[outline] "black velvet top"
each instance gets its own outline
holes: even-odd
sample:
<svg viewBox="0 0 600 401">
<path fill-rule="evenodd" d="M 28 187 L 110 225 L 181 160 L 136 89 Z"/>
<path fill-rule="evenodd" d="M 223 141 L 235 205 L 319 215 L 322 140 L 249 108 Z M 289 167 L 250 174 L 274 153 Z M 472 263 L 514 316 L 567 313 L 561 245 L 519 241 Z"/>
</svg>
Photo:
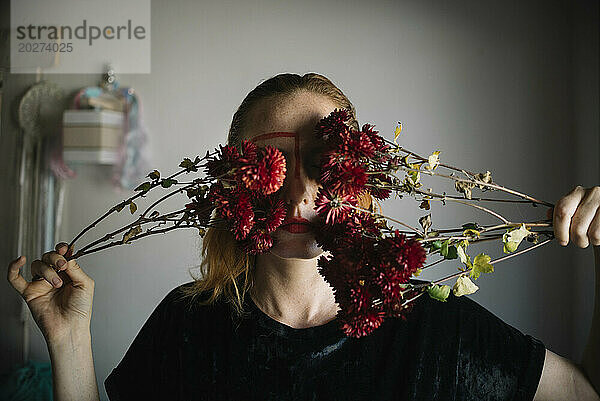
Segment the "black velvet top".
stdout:
<svg viewBox="0 0 600 401">
<path fill-rule="evenodd" d="M 337 319 L 318 327 L 295 329 L 274 320 L 264 313 L 247 297 L 247 316 L 235 323 L 231 318 L 228 305 L 223 303 L 188 310 L 185 303 L 176 300 L 178 287 L 171 291 L 152 312 L 121 361 L 103 383 L 111 401 L 132 400 L 464 400 L 531 400 L 537 389 L 545 357 L 545 347 L 540 341 L 515 329 L 469 298 L 450 295 L 447 302 L 439 302 L 425 295 L 418 298 L 408 320 L 388 319 L 370 335 L 359 339 L 345 337 L 339 329 Z"/>
</svg>

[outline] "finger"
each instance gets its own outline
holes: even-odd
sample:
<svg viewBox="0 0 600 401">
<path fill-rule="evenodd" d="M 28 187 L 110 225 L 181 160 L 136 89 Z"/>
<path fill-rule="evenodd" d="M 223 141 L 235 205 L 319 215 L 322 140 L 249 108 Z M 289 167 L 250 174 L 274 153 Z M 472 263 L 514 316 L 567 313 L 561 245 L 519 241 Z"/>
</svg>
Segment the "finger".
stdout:
<svg viewBox="0 0 600 401">
<path fill-rule="evenodd" d="M 80 286 L 85 286 L 94 285 L 94 281 L 84 272 L 78 264 L 74 259 L 67 262 L 66 267 L 64 271 L 72 281 L 75 287 Z"/>
<path fill-rule="evenodd" d="M 64 242 L 61 242 L 56 244 L 55 249 L 60 255 L 64 255 L 68 249 L 68 244 Z"/>
<path fill-rule="evenodd" d="M 593 246 L 600 246 L 600 208 L 598 208 L 594 217 L 589 227 L 587 234 L 590 241 Z"/>
<path fill-rule="evenodd" d="M 21 256 L 9 264 L 8 269 L 7 278 L 10 283 L 19 293 L 22 296 L 28 284 L 28 282 L 24 279 L 20 273 L 20 269 L 26 262 L 26 256 Z"/>
<path fill-rule="evenodd" d="M 31 266 L 32 275 L 34 278 L 34 282 L 36 277 L 42 277 L 46 282 L 53 287 L 58 288 L 64 283 L 56 271 L 49 265 L 39 260 L 35 260 Z"/>
<path fill-rule="evenodd" d="M 585 189 L 581 186 L 577 186 L 568 194 L 558 201 L 554 209 L 553 223 L 555 236 L 561 245 L 566 246 L 569 241 L 569 231 L 571 223 L 571 219 L 575 213 L 579 204 L 585 193 Z"/>
<path fill-rule="evenodd" d="M 587 235 L 590 225 L 596 214 L 600 200 L 600 187 L 596 187 L 586 190 L 583 198 L 579 204 L 575 213 L 571 220 L 570 233 L 572 240 L 578 247 L 585 248 L 589 245 L 589 239 Z"/>
<path fill-rule="evenodd" d="M 57 272 L 58 271 L 64 270 L 66 263 L 66 259 L 61 255 L 53 251 L 51 251 L 44 254 L 43 253 L 42 260 L 43 262 L 51 266 L 56 268 Z"/>
</svg>

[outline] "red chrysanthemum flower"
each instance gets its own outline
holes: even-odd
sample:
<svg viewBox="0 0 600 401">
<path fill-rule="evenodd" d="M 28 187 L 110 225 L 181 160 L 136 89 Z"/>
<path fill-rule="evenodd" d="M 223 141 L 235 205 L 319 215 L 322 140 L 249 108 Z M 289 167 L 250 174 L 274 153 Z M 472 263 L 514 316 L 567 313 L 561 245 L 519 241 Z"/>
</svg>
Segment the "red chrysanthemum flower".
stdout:
<svg viewBox="0 0 600 401">
<path fill-rule="evenodd" d="M 413 239 L 408 241 L 406 247 L 405 256 L 407 260 L 409 268 L 412 272 L 411 275 L 418 269 L 422 268 L 425 262 L 427 257 L 427 253 L 421 243 Z"/>
<path fill-rule="evenodd" d="M 332 149 L 324 152 L 321 158 L 321 170 L 320 182 L 325 186 L 335 184 L 339 179 L 339 174 L 343 169 L 343 165 L 352 162 L 344 153 L 339 151 L 336 149 Z"/>
<path fill-rule="evenodd" d="M 332 189 L 342 194 L 347 195 L 345 194 L 356 196 L 364 191 L 368 178 L 365 170 L 362 166 L 346 164 L 342 166 L 340 173 Z"/>
<path fill-rule="evenodd" d="M 386 144 L 384 139 L 377 133 L 380 131 L 373 130 L 374 125 L 368 124 L 364 124 L 361 131 L 363 133 L 367 136 L 377 152 L 384 153 L 389 153 L 390 146 Z"/>
<path fill-rule="evenodd" d="M 375 152 L 376 148 L 371 141 L 371 137 L 366 133 L 359 131 L 352 130 L 350 135 L 347 141 L 343 144 L 343 148 L 344 152 L 350 155 L 354 160 L 358 160 L 362 158 L 371 158 L 375 156 Z"/>
<path fill-rule="evenodd" d="M 191 203 L 186 204 L 185 206 L 191 216 L 195 218 L 197 222 L 200 226 L 204 226 L 208 225 L 212 211 L 214 208 L 214 204 L 204 197 L 200 197 L 196 196 Z"/>
<path fill-rule="evenodd" d="M 327 161 L 321 170 L 321 174 L 320 181 L 323 186 L 333 191 L 343 194 L 349 194 L 355 196 L 364 191 L 368 178 L 365 168 L 362 164 L 343 157 L 340 153 L 331 152 L 325 156 Z"/>
<path fill-rule="evenodd" d="M 341 316 L 340 319 L 342 323 L 342 329 L 347 336 L 358 338 L 371 334 L 376 329 L 381 326 L 384 320 L 383 312 L 375 309 L 368 310 L 369 311 L 354 315 L 345 316 Z"/>
<path fill-rule="evenodd" d="M 270 146 L 264 147 L 264 155 L 261 161 L 259 170 L 262 169 L 261 173 L 263 173 L 265 178 L 261 192 L 266 195 L 276 192 L 282 186 L 285 179 L 286 169 L 286 162 L 285 158 L 279 149 Z"/>
<path fill-rule="evenodd" d="M 372 214 L 367 212 L 356 211 L 347 222 L 348 227 L 351 232 L 355 237 L 359 233 L 367 237 L 372 238 L 377 238 L 381 236 L 381 231 Z"/>
<path fill-rule="evenodd" d="M 380 288 L 385 303 L 392 303 L 401 300 L 401 296 L 400 292 L 402 291 L 401 284 L 406 283 L 408 279 L 405 275 L 405 271 L 393 265 L 387 265 L 380 270 L 375 282 Z"/>
<path fill-rule="evenodd" d="M 350 128 L 347 123 L 350 121 L 351 115 L 346 109 L 336 109 L 324 118 L 319 121 L 315 128 L 315 132 L 318 137 L 332 143 L 339 143 L 345 140 L 349 132 Z"/>
<path fill-rule="evenodd" d="M 285 203 L 282 199 L 277 199 L 274 203 L 267 211 L 265 222 L 265 228 L 267 233 L 274 232 L 282 224 L 285 219 L 287 213 Z"/>
<path fill-rule="evenodd" d="M 346 237 L 347 233 L 344 224 L 325 224 L 325 220 L 319 215 L 319 219 L 314 223 L 315 227 L 314 232 L 316 242 L 321 248 L 326 249 L 332 249 L 338 245 L 340 240 Z"/>
<path fill-rule="evenodd" d="M 391 190 L 386 188 L 391 186 L 391 182 L 389 177 L 384 174 L 373 174 L 369 176 L 368 184 L 370 184 L 369 191 L 371 195 L 378 199 L 383 200 L 388 198 L 391 194 Z"/>
<path fill-rule="evenodd" d="M 212 202 L 220 216 L 225 219 L 233 219 L 235 215 L 235 210 L 236 198 L 235 194 L 233 190 L 229 188 L 224 188 L 222 182 L 218 181 L 211 185 L 207 198 Z"/>
<path fill-rule="evenodd" d="M 356 198 L 351 195 L 337 195 L 326 189 L 322 188 L 319 191 L 317 199 L 315 200 L 316 210 L 318 214 L 325 217 L 325 224 L 334 223 L 340 223 L 348 218 L 353 209 L 345 204 L 356 206 L 357 202 Z"/>
<path fill-rule="evenodd" d="M 216 157 L 209 159 L 206 163 L 205 169 L 206 175 L 215 179 L 230 176 L 232 177 L 240 163 L 240 155 L 237 148 L 235 146 L 227 145 L 223 146 L 219 145 L 220 148 L 217 153 Z"/>
<path fill-rule="evenodd" d="M 394 273 L 400 282 L 408 282 L 409 278 L 416 272 L 416 270 L 422 267 L 426 259 L 426 252 L 419 242 L 402 234 L 396 229 L 392 235 L 387 237 L 379 243 L 378 251 L 376 257 L 379 261 L 380 270 L 391 268 L 397 269 L 397 273 Z"/>
<path fill-rule="evenodd" d="M 241 166 L 239 176 L 242 183 L 249 189 L 257 192 L 263 195 L 268 195 L 277 191 L 283 184 L 285 178 L 286 168 L 286 163 L 283 155 L 280 150 L 271 146 L 267 146 L 258 150 L 255 162 L 251 163 L 246 163 Z"/>
<path fill-rule="evenodd" d="M 249 140 L 242 140 L 241 145 L 241 156 L 244 160 L 243 161 L 248 164 L 253 164 L 257 162 L 258 150 L 258 146 L 253 142 Z"/>
<path fill-rule="evenodd" d="M 329 259 L 324 256 L 320 257 L 317 264 L 319 273 L 324 277 L 326 281 L 330 283 L 334 289 L 339 289 L 347 293 L 350 289 L 349 284 L 363 280 L 367 278 L 361 266 L 354 264 L 345 263 L 338 253 L 336 256 Z"/>
<path fill-rule="evenodd" d="M 352 283 L 351 282 L 349 294 L 350 305 L 346 305 L 344 309 L 351 310 L 359 312 L 363 312 L 368 310 L 372 307 L 373 297 L 372 292 L 369 288 L 369 283 L 367 278 L 359 279 L 358 282 Z"/>
<path fill-rule="evenodd" d="M 334 254 L 343 264 L 355 269 L 371 269 L 372 264 L 371 262 L 372 256 L 376 242 L 374 239 L 366 237 L 361 232 L 360 236 L 350 237 L 343 237 L 338 241 L 337 246 L 330 251 Z"/>
<path fill-rule="evenodd" d="M 262 230 L 254 230 L 243 243 L 242 246 L 248 254 L 254 255 L 265 252 L 273 246 L 273 240 L 271 236 Z"/>
<path fill-rule="evenodd" d="M 240 192 L 238 196 L 235 211 L 235 216 L 232 222 L 232 229 L 236 239 L 239 241 L 245 239 L 250 232 L 254 225 L 254 213 L 248 193 L 244 192 Z"/>
</svg>

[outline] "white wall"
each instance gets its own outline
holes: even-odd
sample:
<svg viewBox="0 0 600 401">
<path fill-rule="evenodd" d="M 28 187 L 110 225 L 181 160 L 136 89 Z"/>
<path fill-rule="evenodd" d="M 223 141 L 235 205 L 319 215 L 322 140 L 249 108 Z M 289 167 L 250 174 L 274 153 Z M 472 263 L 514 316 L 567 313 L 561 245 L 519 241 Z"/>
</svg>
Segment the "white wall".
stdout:
<svg viewBox="0 0 600 401">
<path fill-rule="evenodd" d="M 305 1 L 301 2 L 257 1 L 202 2 L 189 0 L 157 1 L 152 1 L 152 75 L 119 75 L 122 84 L 135 87 L 142 99 L 145 123 L 149 130 L 153 166 L 164 173 L 175 171 L 183 157 L 195 156 L 224 142 L 231 117 L 244 96 L 262 80 L 281 72 L 319 72 L 331 78 L 355 103 L 360 123 L 373 123 L 390 139 L 397 120 L 403 120 L 402 145 L 421 153 L 442 149 L 441 158 L 472 170 L 491 170 L 497 182 L 554 203 L 577 184 L 589 186 L 600 183 L 598 159 L 598 79 L 597 2 L 587 1 L 571 7 L 571 2 L 513 1 Z M 579 361 L 589 328 L 594 274 L 592 249 L 564 249 L 555 244 L 496 266 L 496 274 L 479 278 L 480 291 L 472 297 L 513 326 L 542 340 L 553 351 Z M 192 230 L 151 237 L 128 247 L 118 247 L 79 259 L 82 266 L 96 281 L 92 331 L 97 378 L 104 400 L 103 380 L 117 364 L 149 314 L 171 288 L 191 280 L 186 269 L 199 263 L 197 234 Z M 77 168 L 78 177 L 68 183 L 62 240 L 67 241 L 108 208 L 129 195 L 113 192 L 107 179 L 108 168 Z M 467 221 L 491 222 L 485 215 L 452 206 L 432 208 L 433 225 L 445 226 Z M 413 201 L 407 199 L 384 204 L 387 213 L 414 223 L 421 214 Z M 96 84 L 97 76 L 52 76 L 53 80 L 70 92 L 83 85 Z M 32 337 L 32 358 L 48 359 L 43 339 L 36 327 Z M 513 208 L 515 218 L 544 218 L 544 209 Z M 99 236 L 125 219 L 94 231 Z M 436 271 L 435 276 L 455 270 L 455 264 Z M 499 247 L 481 249 L 501 256 Z"/>
</svg>

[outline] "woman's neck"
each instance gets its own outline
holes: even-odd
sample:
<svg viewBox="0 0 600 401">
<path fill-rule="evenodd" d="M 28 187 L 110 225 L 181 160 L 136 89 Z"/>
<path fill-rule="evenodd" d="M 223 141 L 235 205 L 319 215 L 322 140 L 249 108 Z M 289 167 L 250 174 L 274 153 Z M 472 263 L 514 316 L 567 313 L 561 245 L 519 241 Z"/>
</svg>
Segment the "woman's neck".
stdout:
<svg viewBox="0 0 600 401">
<path fill-rule="evenodd" d="M 271 253 L 257 255 L 254 276 L 254 284 L 250 294 L 256 305 L 266 314 L 276 320 L 294 328 L 304 328 L 322 325 L 334 319 L 338 308 L 335 302 L 332 288 L 329 285 L 317 271 L 317 258 L 309 259 L 298 259 L 282 258 Z"/>
</svg>

